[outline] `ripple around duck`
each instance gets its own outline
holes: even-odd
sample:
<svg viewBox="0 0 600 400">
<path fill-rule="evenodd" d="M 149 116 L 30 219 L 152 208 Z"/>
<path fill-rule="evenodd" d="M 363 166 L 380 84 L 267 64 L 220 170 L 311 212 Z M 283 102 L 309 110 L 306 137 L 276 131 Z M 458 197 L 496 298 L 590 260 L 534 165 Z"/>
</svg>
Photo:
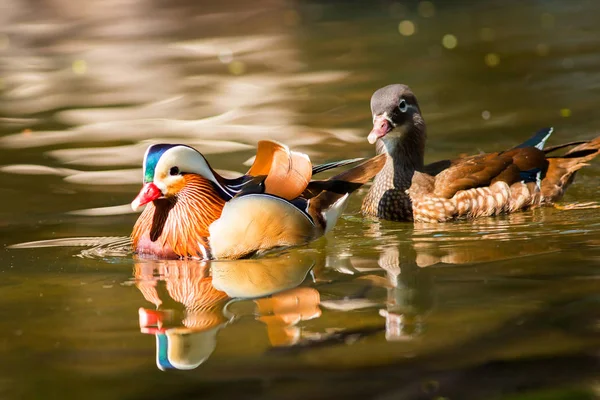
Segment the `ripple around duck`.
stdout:
<svg viewBox="0 0 600 400">
<path fill-rule="evenodd" d="M 87 248 L 81 251 L 74 256 L 84 258 L 98 259 L 117 258 L 123 258 L 131 256 L 133 253 L 131 247 L 131 241 L 129 237 L 120 236 L 116 237 L 82 237 L 66 238 L 36 241 L 22 243 L 6 246 L 10 249 L 30 249 L 56 247 L 84 247 Z"/>
<path fill-rule="evenodd" d="M 524 238 L 534 239 L 540 236 L 550 236 L 587 233 L 591 233 L 597 230 L 600 225 L 597 210 L 593 209 L 573 210 L 558 210 L 548 207 L 495 217 L 489 217 L 466 221 L 460 221 L 447 224 L 431 224 L 419 223 L 415 224 L 414 235 L 424 240 L 442 238 L 447 238 L 457 240 L 469 240 L 490 239 L 507 240 Z M 588 221 L 584 227 L 581 223 L 582 219 Z"/>
<path fill-rule="evenodd" d="M 514 259 L 568 251 L 576 246 L 580 248 L 592 248 L 598 245 L 592 238 L 600 235 L 600 219 L 596 209 L 578 210 L 558 210 L 551 208 L 543 208 L 503 216 L 483 218 L 473 220 L 434 224 L 412 223 L 399 223 L 366 219 L 356 215 L 345 215 L 334 232 L 340 232 L 335 239 L 329 241 L 330 252 L 342 257 L 349 257 L 354 264 L 377 257 L 379 266 L 387 270 L 393 265 L 399 270 L 405 264 L 415 264 L 421 267 L 443 264 L 469 264 Z M 355 232 L 362 230 L 364 236 L 348 236 L 343 232 Z"/>
</svg>

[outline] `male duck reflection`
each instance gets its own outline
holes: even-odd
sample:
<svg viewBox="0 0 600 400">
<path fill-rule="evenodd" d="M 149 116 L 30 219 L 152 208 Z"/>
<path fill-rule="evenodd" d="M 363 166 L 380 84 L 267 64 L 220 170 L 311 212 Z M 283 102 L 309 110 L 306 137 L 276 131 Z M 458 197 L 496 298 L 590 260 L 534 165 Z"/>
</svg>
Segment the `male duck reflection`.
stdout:
<svg viewBox="0 0 600 400">
<path fill-rule="evenodd" d="M 385 158 L 379 155 L 325 181 L 310 181 L 313 174 L 352 163 L 359 160 L 346 160 L 313 167 L 306 154 L 290 151 L 286 146 L 272 141 L 261 141 L 258 145 L 256 159 L 247 174 L 235 179 L 227 179 L 218 175 L 199 152 L 189 146 L 164 144 L 150 145 L 144 157 L 143 188 L 132 203 L 134 210 L 150 202 L 135 224 L 132 234 L 133 247 L 138 254 L 164 258 L 235 259 L 242 258 L 274 248 L 301 245 L 320 237 L 332 228 L 343 209 L 350 193 L 372 178 L 384 166 Z"/>
<path fill-rule="evenodd" d="M 197 368 L 209 358 L 217 346 L 218 332 L 236 319 L 247 317 L 255 318 L 265 324 L 271 346 L 287 346 L 296 343 L 301 337 L 300 327 L 295 326 L 300 322 L 319 317 L 321 313 L 319 306 L 320 295 L 316 289 L 308 287 L 297 287 L 304 281 L 316 260 L 308 254 L 294 253 L 275 258 L 269 257 L 260 259 L 231 261 L 214 261 L 210 263 L 198 263 L 192 260 L 145 260 L 135 264 L 135 283 L 147 301 L 154 304 L 156 308 L 139 308 L 140 331 L 145 334 L 153 334 L 156 338 L 156 362 L 160 370 Z M 252 311 L 248 312 L 248 304 L 253 304 Z M 233 311 L 229 309 L 235 304 L 239 304 Z"/>
<path fill-rule="evenodd" d="M 572 182 L 577 171 L 598 155 L 600 148 L 600 137 L 587 141 L 581 141 L 543 148 L 553 129 L 544 129 L 522 144 L 510 150 L 436 162 L 428 165 L 424 165 L 424 150 L 426 135 L 425 123 L 415 96 L 407 85 L 394 84 L 377 90 L 370 99 L 373 118 L 373 129 L 368 136 L 368 142 L 376 144 L 377 154 L 387 154 L 387 161 L 364 200 L 362 210 L 364 214 L 389 220 L 404 221 L 441 222 L 459 218 L 472 218 L 513 212 L 541 205 L 550 205 L 561 198 L 567 188 Z M 563 156 L 547 156 L 553 151 L 575 146 Z"/>
</svg>

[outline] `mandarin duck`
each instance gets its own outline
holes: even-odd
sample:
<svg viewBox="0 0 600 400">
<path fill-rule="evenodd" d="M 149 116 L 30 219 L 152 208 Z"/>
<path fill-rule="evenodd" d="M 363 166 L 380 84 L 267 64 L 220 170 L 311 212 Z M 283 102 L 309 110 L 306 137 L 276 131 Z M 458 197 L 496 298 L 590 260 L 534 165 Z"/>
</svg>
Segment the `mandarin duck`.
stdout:
<svg viewBox="0 0 600 400">
<path fill-rule="evenodd" d="M 600 137 L 587 141 L 580 141 L 544 148 L 546 141 L 552 132 L 551 128 L 541 130 L 528 140 L 510 150 L 424 164 L 424 151 L 426 136 L 425 123 L 415 96 L 408 86 L 395 84 L 378 89 L 371 98 L 371 107 L 374 127 L 368 136 L 369 143 L 376 144 L 376 152 L 387 156 L 385 165 L 375 178 L 372 186 L 362 202 L 362 214 L 395 221 L 443 222 L 461 218 L 472 218 L 513 212 L 541 205 L 551 205 L 561 197 L 572 182 L 576 172 L 600 153 Z M 572 147 L 564 156 L 550 156 L 555 150 Z"/>
<path fill-rule="evenodd" d="M 145 154 L 143 165 L 143 188 L 131 204 L 134 211 L 143 205 L 148 204 L 136 222 L 131 235 L 134 251 L 140 255 L 158 258 L 238 259 L 262 253 L 271 249 L 305 244 L 323 235 L 333 228 L 351 193 L 378 173 L 385 163 L 385 156 L 376 156 L 329 179 L 311 181 L 312 175 L 330 169 L 358 162 L 359 159 L 339 161 L 313 167 L 307 155 L 289 150 L 287 146 L 271 141 L 259 141 L 255 161 L 247 173 L 235 179 L 227 179 L 219 175 L 209 164 L 201 153 L 189 146 L 168 144 L 150 145 Z"/>
</svg>

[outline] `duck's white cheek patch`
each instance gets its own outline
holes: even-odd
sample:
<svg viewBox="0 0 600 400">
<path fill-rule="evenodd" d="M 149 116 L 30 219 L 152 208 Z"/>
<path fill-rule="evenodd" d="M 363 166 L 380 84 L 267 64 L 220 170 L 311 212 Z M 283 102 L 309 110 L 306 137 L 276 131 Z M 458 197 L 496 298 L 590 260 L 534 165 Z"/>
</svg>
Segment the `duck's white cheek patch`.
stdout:
<svg viewBox="0 0 600 400">
<path fill-rule="evenodd" d="M 159 188 L 159 189 L 162 193 L 166 193 L 167 191 L 167 185 L 163 182 L 158 180 L 154 180 L 154 182 L 155 186 Z"/>
</svg>

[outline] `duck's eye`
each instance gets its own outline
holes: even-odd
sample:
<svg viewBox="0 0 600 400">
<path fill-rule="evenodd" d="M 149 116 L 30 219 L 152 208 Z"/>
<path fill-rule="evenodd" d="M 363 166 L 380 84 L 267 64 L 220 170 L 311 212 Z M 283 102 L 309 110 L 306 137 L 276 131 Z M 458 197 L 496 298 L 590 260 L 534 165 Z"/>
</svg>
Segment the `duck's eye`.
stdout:
<svg viewBox="0 0 600 400">
<path fill-rule="evenodd" d="M 399 110 L 402 112 L 406 112 L 408 108 L 406 101 L 403 99 L 401 99 L 398 105 Z"/>
<path fill-rule="evenodd" d="M 169 172 L 171 176 L 174 176 L 179 174 L 179 172 L 180 172 L 178 167 L 175 166 L 171 168 Z"/>
</svg>

